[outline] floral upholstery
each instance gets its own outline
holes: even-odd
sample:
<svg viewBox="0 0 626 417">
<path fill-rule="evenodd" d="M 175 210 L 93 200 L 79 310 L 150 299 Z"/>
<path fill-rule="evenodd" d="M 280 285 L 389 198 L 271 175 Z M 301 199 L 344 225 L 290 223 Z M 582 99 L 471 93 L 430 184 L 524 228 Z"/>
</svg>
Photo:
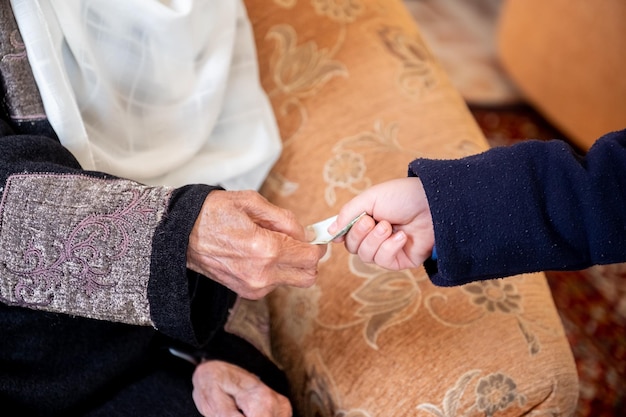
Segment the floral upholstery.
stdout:
<svg viewBox="0 0 626 417">
<path fill-rule="evenodd" d="M 310 289 L 278 289 L 267 300 L 271 317 L 272 355 L 287 372 L 302 416 L 340 417 L 386 416 L 539 416 L 572 415 L 577 401 L 578 383 L 573 357 L 542 273 L 471 284 L 456 288 L 433 287 L 423 269 L 393 272 L 360 262 L 340 245 L 332 244 L 320 265 L 318 283 Z M 335 215 L 343 203 L 372 184 L 406 175 L 408 163 L 416 157 L 455 158 L 482 151 L 488 146 L 463 102 L 424 43 L 415 24 L 400 0 L 245 0 L 256 37 L 262 82 L 272 102 L 284 143 L 284 152 L 261 190 L 270 201 L 294 211 L 304 225 Z"/>
</svg>

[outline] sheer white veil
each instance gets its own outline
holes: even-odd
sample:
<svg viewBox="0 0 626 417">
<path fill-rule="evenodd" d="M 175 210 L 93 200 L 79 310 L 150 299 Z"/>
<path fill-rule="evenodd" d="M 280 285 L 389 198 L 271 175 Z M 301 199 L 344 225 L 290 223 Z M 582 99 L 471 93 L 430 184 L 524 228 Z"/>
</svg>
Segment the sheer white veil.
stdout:
<svg viewBox="0 0 626 417">
<path fill-rule="evenodd" d="M 280 154 L 281 142 L 270 104 L 260 85 L 254 39 L 242 0 L 11 0 L 13 8 L 48 118 L 63 144 L 73 153 L 85 169 L 102 171 L 148 184 L 179 186 L 192 183 L 220 184 L 229 189 L 258 189 Z"/>
</svg>

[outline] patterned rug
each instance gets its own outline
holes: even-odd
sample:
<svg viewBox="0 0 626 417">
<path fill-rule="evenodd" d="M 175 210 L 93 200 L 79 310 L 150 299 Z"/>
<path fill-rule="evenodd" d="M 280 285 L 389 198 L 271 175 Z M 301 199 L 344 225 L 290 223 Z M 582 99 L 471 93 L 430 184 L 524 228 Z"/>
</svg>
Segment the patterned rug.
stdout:
<svg viewBox="0 0 626 417">
<path fill-rule="evenodd" d="M 626 409 L 626 263 L 617 265 L 599 266 L 580 271 L 568 272 L 546 272 L 547 278 L 576 361 L 580 382 L 580 398 L 575 417 L 586 417 L 625 416 Z M 568 140 L 529 106 L 521 104 L 512 106 L 501 106 L 489 108 L 470 105 L 470 109 L 481 127 L 491 146 L 505 146 L 531 138 L 544 140 L 555 139 Z"/>
</svg>

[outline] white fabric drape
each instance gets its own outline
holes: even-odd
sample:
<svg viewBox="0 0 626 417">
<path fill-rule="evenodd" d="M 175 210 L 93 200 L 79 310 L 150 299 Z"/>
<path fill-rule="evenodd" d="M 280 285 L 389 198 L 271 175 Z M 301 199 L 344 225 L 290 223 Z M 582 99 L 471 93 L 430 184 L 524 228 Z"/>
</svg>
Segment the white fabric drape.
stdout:
<svg viewBox="0 0 626 417">
<path fill-rule="evenodd" d="M 281 143 L 270 104 L 260 85 L 254 40 L 242 0 L 12 0 L 13 8 L 48 118 L 63 144 L 73 153 L 85 169 L 102 171 L 148 184 L 179 186 L 192 183 L 220 184 L 229 189 L 258 189 L 281 152 Z"/>
</svg>

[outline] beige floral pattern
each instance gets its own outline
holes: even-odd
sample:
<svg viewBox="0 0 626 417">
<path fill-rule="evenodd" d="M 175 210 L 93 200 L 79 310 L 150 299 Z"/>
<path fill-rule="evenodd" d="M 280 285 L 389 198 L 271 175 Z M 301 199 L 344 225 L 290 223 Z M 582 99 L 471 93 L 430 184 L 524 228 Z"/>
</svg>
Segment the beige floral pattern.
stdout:
<svg viewBox="0 0 626 417">
<path fill-rule="evenodd" d="M 346 189 L 356 194 L 371 186 L 371 181 L 365 177 L 366 167 L 364 157 L 360 154 L 350 151 L 343 151 L 336 154 L 325 164 L 323 172 L 324 179 L 327 184 L 325 196 L 325 199 L 329 206 L 334 206 L 337 200 L 335 189 L 340 188 Z"/>
<path fill-rule="evenodd" d="M 299 98 L 294 96 L 295 97 L 286 97 L 278 106 L 277 110 L 277 115 L 284 118 L 295 119 L 293 131 L 286 131 L 285 127 L 281 127 L 282 136 L 284 145 L 287 146 L 297 134 L 301 128 L 307 124 L 309 117 L 305 107 Z"/>
<path fill-rule="evenodd" d="M 500 372 L 488 375 L 479 379 L 474 390 L 476 395 L 474 404 L 469 407 L 465 410 L 461 410 L 462 406 L 462 397 L 471 384 L 482 371 L 477 370 L 473 370 L 465 373 L 456 381 L 455 385 L 446 392 L 441 406 L 437 406 L 430 403 L 425 403 L 418 405 L 417 409 L 427 412 L 437 417 L 446 417 L 469 416 L 477 410 L 484 413 L 485 417 L 491 417 L 499 411 L 503 411 L 514 406 L 516 401 L 522 407 L 526 402 L 526 397 L 517 392 L 517 387 L 513 379 Z"/>
<path fill-rule="evenodd" d="M 366 265 L 357 256 L 350 256 L 351 272 L 355 275 L 365 278 L 365 282 L 351 294 L 351 297 L 362 306 L 355 311 L 356 320 L 348 323 L 323 323 L 318 320 L 318 324 L 324 328 L 337 330 L 354 326 L 363 326 L 363 338 L 374 351 L 379 349 L 377 342 L 378 337 L 385 329 L 410 319 L 418 310 L 421 304 L 421 291 L 418 285 L 419 279 L 415 277 L 411 271 L 389 271 L 373 265 Z"/>
<path fill-rule="evenodd" d="M 326 16 L 337 22 L 346 23 L 354 22 L 360 13 L 363 11 L 364 7 L 360 0 L 311 0 L 317 14 Z"/>
<path fill-rule="evenodd" d="M 321 296 L 321 291 L 319 287 L 315 285 L 307 289 L 297 288 L 289 288 L 290 296 L 287 305 L 285 306 L 286 316 L 289 317 L 288 325 L 289 329 L 289 334 L 294 338 L 297 343 L 301 343 L 303 339 L 311 330 L 313 322 L 318 314 L 318 302 Z"/>
<path fill-rule="evenodd" d="M 487 311 L 492 313 L 498 311 L 503 313 L 518 314 L 522 312 L 520 302 L 522 297 L 517 293 L 517 289 L 512 283 L 499 280 L 491 280 L 489 281 L 482 281 L 466 285 L 461 288 L 465 291 L 470 294 L 471 302 L 478 306 L 484 307 Z"/>
<path fill-rule="evenodd" d="M 373 184 L 370 179 L 365 176 L 367 168 L 365 157 L 362 152 L 377 154 L 384 152 L 394 152 L 401 153 L 406 151 L 400 144 L 398 140 L 398 127 L 396 123 L 384 124 L 380 119 L 374 122 L 373 130 L 359 133 L 339 140 L 332 150 L 333 155 L 326 163 L 324 169 L 324 179 L 327 184 L 325 195 L 325 200 L 330 207 L 334 206 L 337 200 L 336 189 L 339 188 L 347 190 L 356 195 Z"/>
<path fill-rule="evenodd" d="M 366 170 L 364 159 L 362 155 L 349 151 L 345 151 L 335 155 L 332 159 L 327 162 L 324 171 L 324 177 L 326 181 L 330 183 L 348 187 L 353 183 L 362 180 L 363 177 Z"/>
<path fill-rule="evenodd" d="M 454 327 L 464 327 L 480 321 L 487 314 L 503 314 L 508 315 L 515 319 L 518 327 L 527 345 L 530 355 L 537 355 L 542 348 L 537 337 L 530 327 L 532 322 L 524 318 L 523 298 L 517 289 L 514 278 L 507 278 L 507 281 L 497 280 L 480 281 L 459 287 L 460 291 L 468 296 L 470 304 L 483 314 L 465 315 L 460 322 L 450 318 L 444 317 L 436 306 L 436 301 L 448 303 L 447 295 L 437 292 L 426 296 L 425 304 L 432 317 L 444 325 Z"/>
<path fill-rule="evenodd" d="M 293 195 L 299 188 L 299 184 L 292 181 L 290 181 L 280 174 L 275 172 L 271 172 L 266 179 L 264 186 L 281 196 L 286 197 Z"/>
<path fill-rule="evenodd" d="M 410 272 L 384 272 L 371 277 L 353 293 L 352 297 L 362 305 L 355 314 L 364 319 L 364 338 L 373 349 L 378 349 L 377 340 L 378 336 L 383 330 L 406 320 L 413 316 L 420 306 L 421 292 Z"/>
<path fill-rule="evenodd" d="M 308 366 L 306 374 L 307 375 L 302 396 L 305 410 L 304 417 L 372 417 L 369 413 L 364 410 L 353 409 L 349 410 L 343 410 L 339 408 L 340 402 L 337 389 L 331 373 L 322 359 L 320 350 L 316 349 L 306 354 Z"/>
<path fill-rule="evenodd" d="M 398 123 L 392 122 L 386 125 L 382 120 L 375 120 L 372 131 L 365 131 L 339 140 L 333 148 L 334 153 L 347 149 L 358 149 L 374 153 L 387 152 L 395 152 L 402 153 L 408 151 L 399 144 L 398 135 L 399 128 Z"/>
<path fill-rule="evenodd" d="M 437 83 L 433 60 L 430 53 L 426 48 L 421 40 L 408 38 L 402 30 L 394 27 L 385 26 L 379 30 L 379 35 L 386 48 L 397 58 L 402 62 L 402 69 L 398 77 L 398 81 L 401 88 L 404 92 L 410 96 L 420 97 L 427 92 L 433 90 Z"/>
<path fill-rule="evenodd" d="M 517 392 L 517 387 L 513 379 L 501 373 L 496 373 L 480 379 L 476 388 L 477 399 L 476 400 L 476 405 L 479 410 L 484 412 L 486 416 L 493 416 L 496 412 L 505 410 L 514 403 L 517 399 L 522 406 L 525 402 L 525 397 Z"/>
<path fill-rule="evenodd" d="M 518 292 L 516 286 L 510 281 L 505 282 L 501 280 L 487 280 L 466 285 L 460 288 L 470 295 L 471 303 L 484 309 L 489 313 L 501 313 L 514 315 L 518 322 L 518 326 L 528 344 L 530 353 L 534 355 L 538 353 L 541 347 L 538 340 L 534 334 L 523 321 L 522 316 L 523 310 L 521 306 L 522 297 Z"/>
<path fill-rule="evenodd" d="M 303 98 L 315 94 L 330 78 L 341 75 L 347 75 L 347 71 L 344 65 L 337 61 L 333 60 L 326 49 L 319 49 L 312 40 L 297 46 L 297 35 L 293 27 L 286 24 L 282 24 L 272 27 L 265 38 L 274 39 L 277 44 L 273 58 L 272 65 L 273 80 L 278 89 L 283 93 Z"/>
<path fill-rule="evenodd" d="M 315 349 L 305 354 L 307 365 L 305 382 L 304 383 L 304 391 L 301 396 L 304 403 L 305 417 L 334 417 L 337 406 L 337 391 L 331 374 L 322 359 L 319 349 Z"/>
<path fill-rule="evenodd" d="M 347 69 L 342 63 L 332 58 L 334 51 L 330 51 L 324 48 L 319 48 L 315 42 L 311 41 L 298 45 L 297 34 L 293 27 L 287 24 L 282 24 L 271 27 L 266 36 L 266 40 L 274 40 L 276 44 L 270 64 L 272 77 L 275 86 L 275 90 L 268 92 L 283 119 L 293 114 L 298 118 L 297 126 L 294 131 L 284 132 L 281 127 L 281 135 L 286 146 L 298 133 L 300 129 L 308 120 L 308 114 L 302 100 L 316 94 L 331 78 L 339 76 L 347 77 Z M 278 103 L 277 94 L 281 94 L 285 97 Z"/>
<path fill-rule="evenodd" d="M 274 0 L 274 3 L 281 7 L 289 9 L 294 7 L 296 5 L 297 1 L 298 0 Z"/>
</svg>

